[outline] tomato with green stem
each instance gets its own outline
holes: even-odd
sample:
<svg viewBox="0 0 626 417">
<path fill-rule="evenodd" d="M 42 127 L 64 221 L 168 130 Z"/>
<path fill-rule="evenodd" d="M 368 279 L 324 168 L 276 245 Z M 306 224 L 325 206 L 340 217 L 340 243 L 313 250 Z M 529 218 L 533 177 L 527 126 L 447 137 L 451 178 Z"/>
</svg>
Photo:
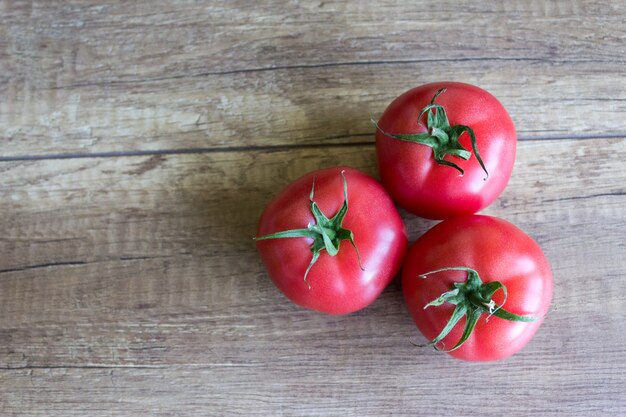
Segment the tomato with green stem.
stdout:
<svg viewBox="0 0 626 417">
<path fill-rule="evenodd" d="M 492 361 L 510 356 L 522 349 L 531 339 L 547 314 L 553 291 L 552 273 L 547 260 L 537 243 L 513 224 L 498 218 L 478 215 L 469 215 L 446 220 L 438 224 L 418 239 L 408 252 L 403 268 L 402 278 L 403 292 L 409 310 L 420 331 L 437 350 L 443 350 L 455 357 L 470 361 Z"/>
<path fill-rule="evenodd" d="M 407 246 L 407 235 L 401 218 L 388 194 L 376 180 L 356 169 L 347 167 L 335 167 L 312 172 L 295 181 L 278 194 L 268 205 L 260 218 L 256 238 L 258 250 L 271 278 L 277 287 L 292 301 L 306 308 L 332 314 L 344 314 L 360 310 L 374 301 L 399 271 Z"/>
<path fill-rule="evenodd" d="M 394 200 L 402 207 L 419 216 L 434 219 L 441 219 L 477 212 L 492 203 L 506 187 L 513 168 L 516 150 L 516 132 L 512 120 L 504 107 L 494 96 L 479 87 L 457 82 L 437 82 L 412 89 L 398 97 L 389 105 L 376 125 L 376 146 L 379 170 L 383 184 Z"/>
</svg>

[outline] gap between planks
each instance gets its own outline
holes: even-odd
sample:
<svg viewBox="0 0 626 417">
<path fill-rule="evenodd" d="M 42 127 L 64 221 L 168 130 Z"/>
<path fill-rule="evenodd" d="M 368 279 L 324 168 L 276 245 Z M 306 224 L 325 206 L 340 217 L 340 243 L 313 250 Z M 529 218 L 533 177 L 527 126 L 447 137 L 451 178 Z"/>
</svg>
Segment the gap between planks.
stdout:
<svg viewBox="0 0 626 417">
<path fill-rule="evenodd" d="M 326 62 L 319 63 L 300 64 L 234 69 L 230 70 L 201 72 L 193 74 L 185 74 L 142 79 L 138 79 L 80 83 L 56 86 L 48 89 L 57 90 L 108 85 L 124 85 L 140 83 L 147 83 L 192 78 L 200 78 L 212 76 L 218 76 L 275 71 L 327 68 L 362 66 L 386 66 L 435 63 L 482 62 L 500 61 L 546 63 L 562 65 L 571 64 L 604 63 L 618 64 L 622 61 L 591 59 L 569 60 L 561 60 L 526 57 L 486 57 L 448 58 L 414 59 L 381 60 L 361 61 Z"/>
<path fill-rule="evenodd" d="M 368 146 L 375 145 L 374 141 L 359 141 L 357 142 L 335 143 L 323 144 L 325 143 L 284 145 L 217 147 L 206 148 L 202 147 L 181 149 L 168 149 L 125 151 L 120 151 L 85 153 L 64 153 L 44 155 L 24 155 L 0 157 L 0 162 L 10 162 L 91 158 L 108 158 L 165 155 L 198 154 L 238 152 L 264 152 L 304 149 Z M 549 140 L 586 140 L 609 139 L 620 139 L 626 137 L 626 132 L 621 133 L 572 135 L 555 136 L 518 137 L 518 141 L 527 142 Z M 344 137 L 365 137 L 373 136 L 373 133 L 363 133 L 346 136 L 327 138 L 323 139 L 336 139 Z"/>
<path fill-rule="evenodd" d="M 238 367 L 242 368 L 259 367 L 265 365 L 262 363 L 233 363 L 226 362 L 222 363 L 194 363 L 172 364 L 161 364 L 157 365 L 143 364 L 96 364 L 74 365 L 70 364 L 54 365 L 32 365 L 14 366 L 0 367 L 0 372 L 7 371 L 40 370 L 71 369 L 170 369 L 174 370 L 187 369 L 210 369 L 218 367 L 221 368 L 229 368 Z"/>
</svg>

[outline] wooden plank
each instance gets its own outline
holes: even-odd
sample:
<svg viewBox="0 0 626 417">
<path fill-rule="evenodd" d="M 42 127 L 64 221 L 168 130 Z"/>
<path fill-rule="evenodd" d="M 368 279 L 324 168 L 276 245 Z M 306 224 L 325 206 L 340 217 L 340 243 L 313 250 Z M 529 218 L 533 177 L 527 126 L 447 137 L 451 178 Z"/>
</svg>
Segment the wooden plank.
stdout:
<svg viewBox="0 0 626 417">
<path fill-rule="evenodd" d="M 233 250 L 246 251 L 251 244 L 247 239 L 254 234 L 254 226 L 263 206 L 277 190 L 304 173 L 318 168 L 342 163 L 355 166 L 376 176 L 374 146 L 326 147 L 269 152 L 223 152 L 195 155 L 162 155 L 147 157 L 105 158 L 8 162 L 2 163 L 2 230 L 3 246 L 4 268 L 19 268 L 58 261 L 93 262 L 107 260 L 111 256 L 223 255 Z M 552 212 L 563 216 L 561 200 L 591 198 L 608 199 L 623 192 L 623 171 L 620 159 L 624 152 L 621 138 L 572 141 L 563 140 L 521 142 L 511 185 L 491 209 L 496 214 L 523 216 L 520 220 L 526 223 L 551 220 Z M 621 209 L 617 204 L 602 204 L 602 210 Z M 619 219 L 620 210 L 610 213 Z M 93 250 L 104 243 L 109 246 Z M 562 161 L 562 166 L 555 165 L 554 161 Z M 172 237 L 163 242 L 162 236 Z"/>
<path fill-rule="evenodd" d="M 534 1 L 507 3 L 495 11 L 487 4 L 459 9 L 456 1 L 437 2 L 432 8 L 389 2 L 375 7 L 327 1 L 314 6 L 284 2 L 254 3 L 244 2 L 174 3 L 155 10 L 151 2 L 85 2 L 69 5 L 62 2 L 0 2 L 0 118 L 1 158 L 81 153 L 156 151 L 166 149 L 218 148 L 372 142 L 371 114 L 376 118 L 396 95 L 413 86 L 445 78 L 477 84 L 497 95 L 512 114 L 521 137 L 622 136 L 626 97 L 624 78 L 625 33 L 622 23 L 624 4 L 579 1 L 550 4 Z"/>
<path fill-rule="evenodd" d="M 359 351 L 352 351 L 352 358 L 342 363 L 329 362 L 322 351 L 311 348 L 302 360 L 307 362 L 316 357 L 315 363 L 306 363 L 296 368 L 277 364 L 261 364 L 252 366 L 170 367 L 163 369 L 124 368 L 116 369 L 34 369 L 12 370 L 0 373 L 0 408 L 5 416 L 109 416 L 113 415 L 162 417 L 207 415 L 214 416 L 380 416 L 451 415 L 489 417 L 503 415 L 518 417 L 531 415 L 584 417 L 599 416 L 619 417 L 626 413 L 626 403 L 623 396 L 623 379 L 607 361 L 601 359 L 592 365 L 570 366 L 565 361 L 556 363 L 530 357 L 516 363 L 508 362 L 497 365 L 460 363 L 440 358 L 426 358 L 407 344 L 391 353 L 385 348 L 375 350 L 366 360 Z M 544 352 L 544 356 L 560 356 L 560 349 Z M 353 350 L 348 346 L 342 345 L 335 350 Z M 332 375 L 325 372 L 326 366 L 333 366 Z"/>
<path fill-rule="evenodd" d="M 378 117 L 395 97 L 411 87 L 438 79 L 457 79 L 482 86 L 498 97 L 512 116 L 521 139 L 623 133 L 623 115 L 626 111 L 626 89 L 622 80 L 623 64 L 557 64 L 484 61 L 479 64 L 468 62 L 455 63 L 401 64 L 292 69 L 139 83 L 135 85 L 86 86 L 59 90 L 38 90 L 28 87 L 5 90 L 1 116 L 0 134 L 6 138 L 1 151 L 3 157 L 81 153 L 152 151 L 168 149 L 220 148 L 307 145 L 374 142 L 374 131 L 369 117 Z"/>
<path fill-rule="evenodd" d="M 626 231 L 625 112 L 626 3 L 584 0 L 546 2 L 527 0 L 499 4 L 450 1 L 408 2 L 176 1 L 156 5 L 149 0 L 0 1 L 0 416 L 216 415 L 304 416 L 527 415 L 588 417 L 625 415 L 626 269 L 623 259 Z M 498 364 L 467 364 L 412 345 L 409 340 L 422 341 L 404 306 L 399 281 L 395 281 L 371 307 L 343 318 L 304 311 L 288 302 L 269 281 L 251 240 L 261 209 L 279 189 L 308 170 L 345 163 L 376 175 L 371 116 L 376 118 L 395 96 L 412 86 L 438 79 L 460 80 L 479 85 L 494 93 L 512 113 L 520 135 L 518 159 L 509 188 L 485 213 L 505 217 L 539 240 L 555 273 L 554 308 L 531 344 L 519 354 Z M 412 241 L 435 223 L 402 213 Z"/>
<path fill-rule="evenodd" d="M 96 2 L 85 0 L 68 3 L 59 0 L 22 3 L 4 0 L 1 4 L 2 24 L 7 34 L 5 55 L 14 53 L 9 64 L 16 76 L 32 76 L 46 87 L 71 84 L 108 83 L 118 81 L 134 82 L 146 79 L 232 72 L 263 68 L 322 65 L 359 62 L 505 59 L 529 59 L 553 61 L 586 61 L 623 62 L 625 29 L 622 21 L 626 8 L 623 2 L 599 2 L 589 0 L 559 1 L 548 3 L 537 0 L 511 2 L 495 5 L 485 3 L 463 4 L 450 0 L 422 2 L 418 5 L 408 2 L 379 1 L 376 5 L 339 1 L 311 2 L 223 0 L 206 3 L 176 1 L 156 6 L 149 0 L 129 2 L 114 0 Z"/>
<path fill-rule="evenodd" d="M 0 372 L 0 409 L 3 415 L 18 415 L 24 408 L 32 415 L 190 415 L 202 412 L 217 415 L 367 415 L 464 414 L 525 416 L 533 412 L 547 416 L 623 415 L 626 405 L 622 394 L 626 371 L 622 346 L 626 343 L 624 266 L 618 260 L 624 248 L 626 194 L 623 164 L 625 139 L 522 141 L 513 177 L 503 196 L 485 212 L 509 219 L 539 240 L 555 272 L 555 308 L 528 348 L 497 366 L 462 363 L 410 345 L 409 339 L 421 340 L 405 309 L 397 281 L 371 307 L 350 316 L 334 317 L 305 311 L 290 304 L 269 282 L 251 241 L 259 212 L 277 190 L 303 173 L 324 166 L 348 164 L 375 175 L 375 152 L 372 145 L 310 148 L 268 152 L 216 152 L 207 154 L 0 162 Z M 403 213 L 412 241 L 433 224 Z M 471 375 L 481 386 L 473 390 L 461 375 Z M 485 392 L 502 395 L 505 399 L 487 399 Z"/>
<path fill-rule="evenodd" d="M 219 152 L 210 154 L 8 162 L 0 164 L 3 179 L 0 199 L 0 368 L 39 369 L 60 367 L 181 366 L 190 375 L 198 366 L 223 402 L 225 396 L 253 396 L 260 402 L 269 394 L 261 381 L 292 378 L 282 389 L 295 389 L 303 398 L 326 383 L 341 386 L 350 375 L 364 382 L 380 364 L 386 369 L 381 384 L 400 377 L 398 387 L 416 386 L 416 374 L 432 385 L 449 361 L 428 350 L 415 349 L 408 340 L 418 335 L 404 307 L 397 281 L 369 309 L 347 317 L 333 317 L 304 311 L 290 304 L 269 282 L 250 239 L 262 207 L 280 187 L 300 175 L 321 166 L 348 164 L 375 174 L 375 159 L 373 146 L 345 146 L 269 152 Z M 491 367 L 478 368 L 500 391 L 516 382 L 530 392 L 541 391 L 539 404 L 547 405 L 558 387 L 580 384 L 581 410 L 590 411 L 600 404 L 614 411 L 619 404 L 606 402 L 604 395 L 623 383 L 626 369 L 620 355 L 625 341 L 623 264 L 616 262 L 624 246 L 625 173 L 622 167 L 625 139 L 530 141 L 521 143 L 516 167 L 509 187 L 487 213 L 507 218 L 537 238 L 552 263 L 556 282 L 554 311 L 529 347 L 507 362 L 514 374 Z M 433 224 L 403 213 L 412 241 Z M 11 390 L 14 373 L 0 372 L 2 390 Z M 449 368 L 445 378 L 450 387 L 458 387 L 457 368 Z M 345 393 L 353 398 L 365 388 L 357 384 Z M 588 376 L 601 371 L 603 377 L 589 386 Z M 344 369 L 342 376 L 329 375 L 321 369 Z M 71 379 L 90 374 L 68 371 Z M 169 387 L 170 395 L 187 395 Z M 562 168 L 553 161 L 572 161 Z"/>
</svg>

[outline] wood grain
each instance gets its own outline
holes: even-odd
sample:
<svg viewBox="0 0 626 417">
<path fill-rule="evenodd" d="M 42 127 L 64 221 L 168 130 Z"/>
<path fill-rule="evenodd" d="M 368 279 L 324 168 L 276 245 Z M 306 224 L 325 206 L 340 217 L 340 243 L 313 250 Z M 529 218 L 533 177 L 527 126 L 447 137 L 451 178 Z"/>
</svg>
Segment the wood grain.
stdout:
<svg viewBox="0 0 626 417">
<path fill-rule="evenodd" d="M 375 174 L 374 148 L 368 145 L 311 148 L 270 152 L 218 152 L 210 154 L 8 162 L 2 163 L 1 211 L 11 214 L 0 221 L 2 266 L 0 277 L 0 393 L 6 413 L 16 416 L 25 400 L 35 415 L 127 414 L 190 415 L 206 409 L 214 415 L 408 415 L 453 412 L 463 416 L 486 401 L 459 376 L 470 372 L 484 391 L 508 395 L 506 401 L 494 400 L 474 415 L 526 415 L 534 410 L 544 415 L 619 415 L 626 407 L 621 395 L 626 367 L 620 356 L 625 333 L 623 265 L 612 261 L 623 252 L 625 190 L 624 139 L 528 141 L 519 144 L 518 162 L 508 189 L 487 213 L 507 218 L 534 236 L 544 249 L 556 273 L 555 308 L 532 343 L 524 351 L 499 366 L 461 363 L 412 346 L 409 339 L 420 340 L 405 308 L 397 281 L 371 307 L 350 316 L 334 317 L 304 311 L 290 304 L 269 282 L 250 239 L 262 207 L 280 187 L 311 169 L 345 163 Z M 413 240 L 433 223 L 403 214 Z M 551 161 L 572 159 L 570 169 L 557 173 Z M 455 389 L 455 404 L 446 404 L 441 394 Z M 72 411 L 74 400 L 88 407 Z"/>
<path fill-rule="evenodd" d="M 145 79 L 168 78 L 185 78 L 195 74 L 219 74 L 281 67 L 314 66 L 387 61 L 513 59 L 624 62 L 623 43 L 626 30 L 621 23 L 626 7 L 622 2 L 573 0 L 547 3 L 539 0 L 509 2 L 498 5 L 477 2 L 460 4 L 450 0 L 415 3 L 383 1 L 377 4 L 332 1 L 318 2 L 262 1 L 251 3 L 244 0 L 207 2 L 179 1 L 156 6 L 148 0 L 139 0 L 130 5 L 123 1 L 75 1 L 70 4 L 58 0 L 42 2 L 2 1 L 2 23 L 8 30 L 6 43 L 17 56 L 12 63 L 15 75 L 30 75 L 42 82 L 38 87 L 99 83 L 108 85 L 120 81 L 134 84 Z M 62 66 L 54 65 L 53 56 L 65 58 Z M 39 60 L 48 63 L 49 67 L 34 65 Z"/>
<path fill-rule="evenodd" d="M 307 3 L 275 2 L 212 2 L 204 5 L 180 1 L 154 8 L 151 2 L 77 2 L 71 5 L 56 1 L 27 3 L 1 2 L 0 33 L 0 137 L 4 138 L 0 158 L 48 155 L 253 147 L 372 142 L 371 116 L 378 117 L 394 97 L 413 86 L 443 79 L 463 81 L 481 86 L 497 96 L 513 116 L 522 138 L 624 135 L 623 115 L 626 110 L 626 87 L 623 82 L 626 48 L 623 2 L 509 2 L 495 10 L 489 4 L 460 8 L 454 1 L 417 5 L 386 2 L 376 7 L 338 2 Z"/>
<path fill-rule="evenodd" d="M 580 0 L 485 2 L 457 1 L 192 1 L 0 1 L 0 416 L 85 416 L 470 416 L 621 417 L 626 415 L 626 360 L 626 267 L 623 261 L 626 235 L 625 105 L 626 2 Z M 445 79 L 474 83 L 494 93 L 511 113 L 520 137 L 516 166 L 508 188 L 485 213 L 506 218 L 533 236 L 545 251 L 556 277 L 553 309 L 532 342 L 518 355 L 496 364 L 468 364 L 410 344 L 423 341 L 408 315 L 397 280 L 370 307 L 349 316 L 326 316 L 292 306 L 269 280 L 251 241 L 261 209 L 278 190 L 307 171 L 344 163 L 377 176 L 371 117 L 377 118 L 394 97 L 414 85 Z M 401 212 L 412 242 L 435 223 Z"/>
</svg>

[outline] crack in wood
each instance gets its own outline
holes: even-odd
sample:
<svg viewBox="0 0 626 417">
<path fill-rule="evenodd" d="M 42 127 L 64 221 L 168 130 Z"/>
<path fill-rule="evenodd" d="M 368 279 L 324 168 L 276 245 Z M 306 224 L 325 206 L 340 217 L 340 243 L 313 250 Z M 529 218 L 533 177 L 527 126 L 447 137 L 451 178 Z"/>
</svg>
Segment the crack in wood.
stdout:
<svg viewBox="0 0 626 417">
<path fill-rule="evenodd" d="M 328 140 L 355 137 L 373 137 L 375 133 L 355 133 L 357 134 L 333 136 L 322 138 L 320 143 L 307 144 L 254 146 L 240 146 L 203 148 L 167 149 L 128 151 L 120 151 L 85 153 L 67 153 L 44 155 L 28 155 L 0 157 L 0 162 L 12 162 L 69 159 L 102 158 L 148 156 L 154 157 L 169 155 L 199 154 L 245 152 L 276 152 L 300 149 L 311 149 L 341 147 L 373 146 L 375 141 L 361 141 L 338 143 L 323 143 L 324 140 Z M 518 137 L 518 141 L 528 142 L 554 140 L 583 140 L 616 139 L 626 138 L 626 132 L 617 132 L 604 134 L 583 134 L 534 136 L 530 137 L 522 136 Z"/>
<path fill-rule="evenodd" d="M 583 196 L 577 196 L 560 198 L 543 200 L 543 202 L 558 202 L 578 200 L 597 198 L 606 197 L 621 197 L 626 196 L 626 191 L 615 191 L 617 192 L 602 193 L 594 194 Z"/>
<path fill-rule="evenodd" d="M 108 80 L 97 82 L 91 82 L 71 84 L 51 87 L 47 90 L 56 90 L 86 87 L 95 87 L 157 82 L 184 79 L 202 78 L 212 76 L 232 75 L 276 71 L 329 68 L 353 66 L 364 66 L 399 65 L 431 63 L 486 62 L 492 61 L 499 62 L 527 62 L 546 63 L 562 65 L 567 64 L 578 64 L 601 63 L 609 62 L 613 64 L 621 61 L 587 60 L 556 60 L 544 58 L 516 57 L 467 57 L 463 58 L 441 58 L 419 59 L 378 60 L 333 62 L 270 66 L 266 67 L 246 68 L 218 71 L 207 71 L 190 74 L 183 74 L 142 79 L 120 80 Z"/>
<path fill-rule="evenodd" d="M 37 269 L 47 268 L 61 266 L 73 266 L 84 265 L 88 263 L 84 261 L 61 261 L 59 262 L 53 262 L 41 264 L 31 265 L 22 267 L 14 268 L 0 269 L 0 274 L 4 273 L 19 272 L 28 270 Z"/>
<path fill-rule="evenodd" d="M 4 366 L 0 367 L 0 371 L 29 370 L 40 370 L 63 369 L 164 369 L 168 367 L 164 365 L 135 365 L 113 364 L 87 364 L 83 365 L 33 365 L 11 366 Z"/>
</svg>

